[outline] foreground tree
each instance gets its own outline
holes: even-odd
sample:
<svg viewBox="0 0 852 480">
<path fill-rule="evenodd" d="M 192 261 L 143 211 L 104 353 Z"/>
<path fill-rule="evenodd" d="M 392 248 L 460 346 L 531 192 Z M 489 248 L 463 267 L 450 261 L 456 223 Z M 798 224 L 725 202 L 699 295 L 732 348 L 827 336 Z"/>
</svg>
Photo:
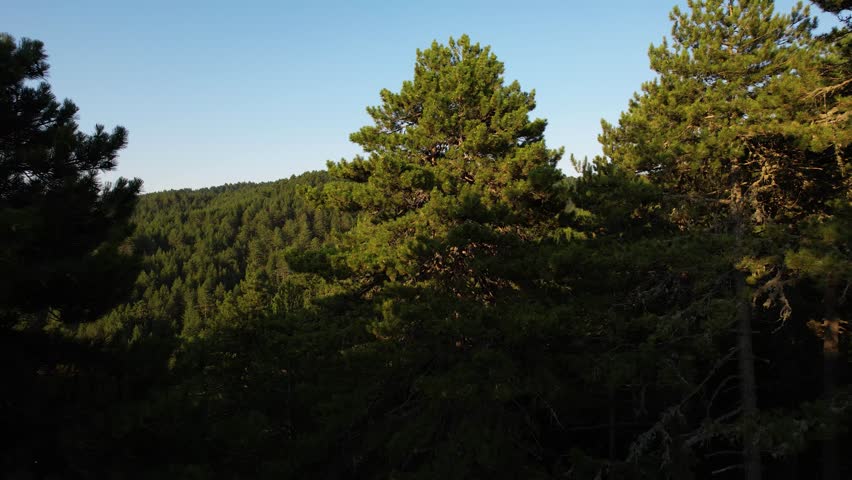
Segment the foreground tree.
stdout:
<svg viewBox="0 0 852 480">
<path fill-rule="evenodd" d="M 75 118 L 78 109 L 69 99 L 59 104 L 44 79 L 49 71 L 42 42 L 26 39 L 16 42 L 10 35 L 0 34 L 0 350 L 4 387 L 3 405 L 0 409 L 1 450 L 0 467 L 5 472 L 42 474 L 66 470 L 59 454 L 63 440 L 56 433 L 60 425 L 80 419 L 87 405 L 74 394 L 87 383 L 81 377 L 94 378 L 111 364 L 101 353 L 46 332 L 93 320 L 128 294 L 136 273 L 134 256 L 121 247 L 131 230 L 130 219 L 142 184 L 140 180 L 118 179 L 114 184 L 103 186 L 97 175 L 115 168 L 117 155 L 127 142 L 127 131 L 118 126 L 111 134 L 98 125 L 90 136 L 79 131 Z"/>
<path fill-rule="evenodd" d="M 428 280 L 463 296 L 491 299 L 506 283 L 488 263 L 502 253 L 494 249 L 496 236 L 533 239 L 555 229 L 564 206 L 562 174 L 555 168 L 562 152 L 546 148 L 543 137 L 546 121 L 527 117 L 535 107 L 534 93 L 523 92 L 517 82 L 504 85 L 503 66 L 489 50 L 473 43 L 465 36 L 444 46 L 434 43 L 430 49 L 417 53 L 414 80 L 404 82 L 399 94 L 383 89 L 381 106 L 367 108 L 376 125 L 366 126 L 350 137 L 370 155 L 328 166 L 332 174 L 342 180 L 326 186 L 326 196 L 333 204 L 362 212 L 353 240 L 360 245 L 347 262 L 350 268 L 373 281 L 394 281 L 404 284 Z M 476 262 L 480 268 L 467 271 Z"/>
<path fill-rule="evenodd" d="M 541 472 L 553 465 L 559 455 L 536 440 L 541 433 L 537 418 L 555 398 L 566 393 L 553 385 L 561 358 L 546 353 L 559 345 L 561 323 L 552 306 L 557 287 L 545 285 L 546 256 L 552 239 L 559 233 L 565 203 L 563 175 L 555 168 L 562 151 L 548 149 L 543 138 L 546 121 L 528 118 L 535 106 L 534 93 L 523 92 L 517 82 L 505 84 L 502 64 L 489 50 L 463 37 L 418 52 L 413 81 L 404 82 L 399 92 L 381 91 L 382 105 L 367 109 L 375 123 L 350 136 L 368 155 L 329 166 L 337 180 L 326 185 L 320 195 L 330 204 L 359 212 L 358 223 L 339 245 L 340 253 L 331 257 L 332 270 L 341 272 L 353 295 L 348 311 L 361 304 L 357 322 L 370 334 L 357 336 L 345 357 L 363 368 L 356 389 L 362 411 L 339 415 L 349 424 L 361 425 L 366 440 L 352 437 L 346 451 L 360 459 L 353 472 L 361 476 L 398 474 L 428 477 L 503 476 L 522 471 Z"/>
<path fill-rule="evenodd" d="M 605 154 L 618 167 L 641 176 L 662 192 L 661 210 L 669 213 L 669 220 L 683 232 L 712 236 L 731 243 L 725 252 L 731 289 L 727 296 L 736 321 L 741 418 L 735 430 L 741 435 L 746 479 L 761 478 L 761 448 L 775 452 L 760 433 L 757 388 L 753 349 L 753 331 L 768 323 L 755 324 L 755 317 L 788 319 L 793 311 L 786 291 L 791 279 L 784 253 L 798 240 L 808 218 L 831 216 L 838 198 L 847 197 L 848 167 L 844 154 L 848 140 L 848 127 L 819 119 L 821 105 L 815 105 L 813 93 L 824 85 L 824 60 L 836 57 L 810 35 L 816 23 L 800 5 L 786 15 L 775 13 L 772 0 L 689 0 L 687 13 L 674 8 L 671 40 L 649 50 L 651 66 L 660 77 L 644 85 L 616 126 L 604 124 L 602 139 Z"/>
<path fill-rule="evenodd" d="M 80 132 L 75 121 L 77 108 L 69 99 L 59 104 L 44 79 L 49 70 L 42 42 L 24 38 L 19 44 L 9 35 L 0 35 L 0 253 L 1 257 L 0 303 L 4 325 L 18 320 L 20 314 L 45 313 L 49 311 L 67 321 L 91 320 L 121 298 L 119 294 L 135 276 L 118 249 L 130 231 L 129 219 L 141 187 L 141 180 L 118 179 L 113 185 L 102 186 L 97 174 L 115 169 L 118 152 L 126 145 L 127 131 L 120 126 L 109 134 L 99 124 L 91 136 Z"/>
</svg>

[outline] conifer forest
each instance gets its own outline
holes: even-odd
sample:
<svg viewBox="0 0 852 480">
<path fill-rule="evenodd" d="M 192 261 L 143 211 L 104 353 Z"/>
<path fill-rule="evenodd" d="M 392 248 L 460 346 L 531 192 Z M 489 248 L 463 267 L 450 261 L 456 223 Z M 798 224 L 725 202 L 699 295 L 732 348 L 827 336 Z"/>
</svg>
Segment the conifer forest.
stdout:
<svg viewBox="0 0 852 480">
<path fill-rule="evenodd" d="M 115 169 L 129 137 L 124 127 L 80 128 L 76 104 L 56 99 L 49 83 L 48 45 L 35 39 L 0 36 L 0 479 L 773 479 L 852 479 L 852 145 L 852 14 L 848 0 L 820 0 L 782 12 L 769 0 L 691 0 L 671 13 L 671 34 L 647 51 L 654 79 L 637 86 L 617 122 L 600 122 L 601 157 L 579 159 L 547 144 L 547 121 L 536 117 L 534 88 L 505 77 L 499 54 L 465 35 L 422 46 L 409 79 L 380 92 L 379 104 L 366 107 L 372 121 L 349 137 L 364 153 L 315 171 L 272 182 L 142 193 L 142 179 L 104 181 L 100 175 Z M 837 26 L 817 32 L 815 12 L 832 14 Z"/>
</svg>

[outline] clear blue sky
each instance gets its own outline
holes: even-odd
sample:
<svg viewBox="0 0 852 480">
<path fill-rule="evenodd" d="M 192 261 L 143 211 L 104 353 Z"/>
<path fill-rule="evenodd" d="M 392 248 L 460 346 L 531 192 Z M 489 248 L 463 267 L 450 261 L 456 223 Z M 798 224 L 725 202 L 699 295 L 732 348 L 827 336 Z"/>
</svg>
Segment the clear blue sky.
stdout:
<svg viewBox="0 0 852 480">
<path fill-rule="evenodd" d="M 539 1 L 416 1 L 212 2 L 117 2 L 0 0 L 0 30 L 45 41 L 52 68 L 49 79 L 58 98 L 70 97 L 80 108 L 80 126 L 89 133 L 96 123 L 127 126 L 131 141 L 120 157 L 117 175 L 143 178 L 146 192 L 185 187 L 193 188 L 245 181 L 267 181 L 325 167 L 325 162 L 355 155 L 360 150 L 347 140 L 350 133 L 370 122 L 364 107 L 377 104 L 380 89 L 398 90 L 403 80 L 412 78 L 416 49 L 466 33 L 476 42 L 489 45 L 506 66 L 506 80 L 517 79 L 525 90 L 536 89 L 538 107 L 534 114 L 549 121 L 546 139 L 551 147 L 565 146 L 567 153 L 592 156 L 600 151 L 596 140 L 601 117 L 614 122 L 642 82 L 653 77 L 647 65 L 647 48 L 670 32 L 668 13 L 677 0 Z M 776 8 L 789 10 L 792 0 L 779 0 Z M 566 159 L 562 169 L 571 171 Z"/>
</svg>

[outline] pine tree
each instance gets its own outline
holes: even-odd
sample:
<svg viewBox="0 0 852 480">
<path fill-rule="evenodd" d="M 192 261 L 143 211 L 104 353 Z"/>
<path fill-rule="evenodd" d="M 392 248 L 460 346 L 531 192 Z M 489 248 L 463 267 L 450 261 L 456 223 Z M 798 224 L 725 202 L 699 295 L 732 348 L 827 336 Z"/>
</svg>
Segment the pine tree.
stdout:
<svg viewBox="0 0 852 480">
<path fill-rule="evenodd" d="M 662 209 L 669 213 L 669 219 L 683 231 L 718 236 L 731 242 L 727 250 L 731 283 L 730 302 L 735 307 L 742 418 L 740 422 L 746 478 L 757 479 L 762 475 L 757 431 L 758 409 L 752 335 L 756 305 L 777 310 L 783 320 L 790 314 L 784 286 L 789 273 L 782 259 L 801 221 L 826 210 L 829 200 L 837 197 L 844 185 L 843 161 L 837 162 L 838 144 L 829 140 L 838 129 L 814 120 L 811 91 L 821 84 L 819 57 L 811 32 L 816 23 L 800 5 L 786 15 L 775 13 L 770 0 L 710 0 L 688 2 L 689 12 L 674 8 L 671 40 L 648 50 L 652 68 L 660 75 L 656 80 L 645 83 L 615 127 L 604 122 L 602 138 L 605 154 L 618 166 L 643 177 L 663 192 Z"/>
<path fill-rule="evenodd" d="M 129 220 L 141 187 L 141 180 L 118 179 L 114 184 L 102 186 L 97 175 L 115 168 L 118 153 L 127 143 L 127 131 L 119 126 L 110 134 L 99 124 L 92 135 L 81 133 L 75 120 L 77 108 L 71 101 L 57 102 L 45 78 L 49 70 L 42 42 L 23 38 L 18 44 L 10 35 L 2 34 L 0 38 L 0 253 L 0 306 L 3 323 L 15 322 L 22 315 L 51 311 L 70 322 L 91 320 L 117 301 L 128 289 L 135 276 L 131 257 L 120 252 L 122 243 L 131 230 Z"/>
<path fill-rule="evenodd" d="M 351 296 L 346 309 L 328 316 L 349 316 L 371 336 L 352 335 L 342 368 L 357 369 L 358 377 L 346 380 L 350 401 L 326 422 L 348 421 L 361 426 L 368 441 L 348 443 L 341 449 L 364 459 L 364 465 L 355 467 L 355 475 L 411 475 L 415 477 L 495 477 L 543 471 L 554 466 L 558 454 L 538 442 L 537 416 L 551 417 L 543 405 L 568 391 L 555 387 L 558 358 L 545 353 L 558 345 L 561 325 L 552 296 L 559 290 L 544 286 L 547 255 L 562 226 L 565 201 L 563 175 L 555 168 L 562 151 L 548 149 L 544 140 L 545 120 L 528 118 L 535 105 L 534 92 L 525 93 L 517 82 L 504 83 L 502 63 L 489 50 L 464 37 L 418 51 L 413 80 L 404 82 L 399 92 L 381 91 L 382 104 L 367 110 L 375 122 L 350 136 L 368 155 L 328 166 L 335 179 L 317 193 L 331 206 L 358 211 L 357 225 L 344 237 L 331 261 L 333 268 L 343 276 Z M 331 432 L 347 426 L 329 423 Z"/>
<path fill-rule="evenodd" d="M 92 405 L 104 403 L 104 394 L 86 396 L 79 392 L 102 392 L 101 379 L 110 378 L 114 358 L 85 343 L 68 340 L 73 324 L 93 321 L 128 295 L 137 274 L 136 259 L 125 242 L 132 229 L 130 221 L 142 181 L 119 179 L 112 185 L 102 185 L 98 174 L 115 169 L 117 156 L 127 141 L 127 131 L 119 126 L 110 134 L 99 124 L 91 135 L 80 132 L 75 120 L 77 108 L 69 99 L 59 104 L 45 80 L 49 67 L 42 42 L 23 38 L 19 43 L 7 34 L 0 34 L 0 370 L 4 383 L 4 397 L 0 411 L 0 464 L 6 473 L 28 477 L 62 476 L 75 470 L 73 449 L 59 440 L 61 431 L 82 430 Z M 110 341 L 128 327 L 107 316 L 100 325 L 100 339 Z M 141 339 L 143 331 L 130 338 L 131 342 Z"/>
<path fill-rule="evenodd" d="M 555 168 L 562 152 L 546 148 L 543 138 L 546 121 L 527 117 L 535 107 L 535 92 L 523 92 L 517 82 L 504 85 L 503 66 L 489 50 L 463 36 L 445 46 L 435 43 L 426 51 L 418 51 L 413 81 L 405 81 L 399 93 L 383 90 L 381 106 L 367 108 L 375 123 L 351 135 L 351 140 L 363 147 L 368 156 L 329 165 L 330 173 L 340 180 L 325 186 L 325 194 L 331 204 L 361 212 L 352 241 L 358 248 L 351 251 L 347 261 L 352 270 L 375 283 L 390 280 L 406 284 L 431 280 L 461 295 L 477 295 L 490 298 L 509 283 L 488 260 L 506 253 L 498 251 L 498 237 L 535 238 L 555 229 L 564 204 L 560 172 Z"/>
</svg>

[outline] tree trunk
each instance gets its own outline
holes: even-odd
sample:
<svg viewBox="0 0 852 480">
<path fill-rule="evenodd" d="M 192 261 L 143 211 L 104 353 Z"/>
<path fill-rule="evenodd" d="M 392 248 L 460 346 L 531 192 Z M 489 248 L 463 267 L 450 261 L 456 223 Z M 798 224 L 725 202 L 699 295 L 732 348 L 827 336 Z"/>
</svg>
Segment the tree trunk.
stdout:
<svg viewBox="0 0 852 480">
<path fill-rule="evenodd" d="M 738 358 L 742 409 L 746 423 L 743 433 L 743 458 L 746 480 L 761 480 L 762 474 L 760 452 L 757 444 L 754 429 L 757 416 L 757 404 L 756 381 L 752 343 L 751 301 L 744 273 L 736 271 L 735 287 L 737 306 L 738 341 Z"/>
<path fill-rule="evenodd" d="M 734 271 L 738 354 L 742 416 L 744 420 L 742 435 L 742 451 L 745 480 L 762 480 L 762 469 L 760 452 L 755 431 L 757 427 L 757 394 L 752 337 L 752 297 L 750 289 L 746 283 L 746 273 L 735 267 Z M 733 229 L 737 255 L 743 255 L 745 251 L 745 234 L 748 223 L 742 191 L 735 182 L 732 191 L 732 205 Z M 739 168 L 735 167 L 732 180 L 739 177 Z"/>
<path fill-rule="evenodd" d="M 824 297 L 823 341 L 824 397 L 830 403 L 836 393 L 837 383 L 837 370 L 839 363 L 840 320 L 836 312 L 837 297 L 836 296 L 837 286 L 830 278 L 829 280 Z M 838 456 L 836 439 L 832 431 L 832 436 L 823 442 L 823 480 L 839 480 Z"/>
</svg>

